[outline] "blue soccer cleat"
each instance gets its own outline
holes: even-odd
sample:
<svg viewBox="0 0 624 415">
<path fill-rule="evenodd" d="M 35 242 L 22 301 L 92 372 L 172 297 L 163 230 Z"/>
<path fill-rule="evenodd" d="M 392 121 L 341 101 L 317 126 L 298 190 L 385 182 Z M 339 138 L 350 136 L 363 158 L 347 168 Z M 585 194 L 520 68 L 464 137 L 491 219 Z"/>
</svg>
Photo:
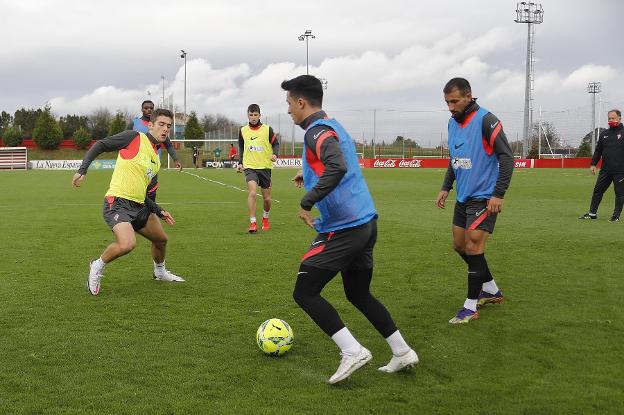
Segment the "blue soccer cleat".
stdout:
<svg viewBox="0 0 624 415">
<path fill-rule="evenodd" d="M 463 308 L 448 322 L 451 324 L 464 324 L 479 317 L 478 311 L 473 311 L 467 308 Z"/>
</svg>

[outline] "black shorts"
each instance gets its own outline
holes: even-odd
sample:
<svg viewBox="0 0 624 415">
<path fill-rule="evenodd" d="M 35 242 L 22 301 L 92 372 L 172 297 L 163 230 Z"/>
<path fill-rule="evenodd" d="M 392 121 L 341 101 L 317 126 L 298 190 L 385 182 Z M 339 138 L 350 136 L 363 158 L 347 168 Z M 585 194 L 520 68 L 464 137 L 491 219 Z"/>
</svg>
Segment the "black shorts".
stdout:
<svg viewBox="0 0 624 415">
<path fill-rule="evenodd" d="M 130 222 L 135 232 L 145 227 L 151 212 L 149 210 L 147 206 L 127 199 L 111 196 L 106 196 L 104 200 L 103 213 L 104 220 L 111 229 L 119 223 L 126 222 Z"/>
<path fill-rule="evenodd" d="M 486 231 L 491 234 L 494 230 L 497 214 L 490 214 L 487 210 L 487 199 L 479 199 L 477 200 L 468 200 L 464 203 L 456 202 L 453 219 L 453 225 L 469 230 L 474 230 L 474 229 Z"/>
<path fill-rule="evenodd" d="M 303 257 L 301 263 L 313 267 L 335 271 L 341 271 L 352 268 L 359 269 L 369 269 L 373 268 L 373 250 L 377 237 L 377 225 L 375 219 L 367 223 L 359 226 L 338 231 L 318 234 Z"/>
<path fill-rule="evenodd" d="M 266 189 L 271 188 L 271 169 L 244 169 L 245 176 L 246 182 L 255 181 L 261 188 Z"/>
</svg>

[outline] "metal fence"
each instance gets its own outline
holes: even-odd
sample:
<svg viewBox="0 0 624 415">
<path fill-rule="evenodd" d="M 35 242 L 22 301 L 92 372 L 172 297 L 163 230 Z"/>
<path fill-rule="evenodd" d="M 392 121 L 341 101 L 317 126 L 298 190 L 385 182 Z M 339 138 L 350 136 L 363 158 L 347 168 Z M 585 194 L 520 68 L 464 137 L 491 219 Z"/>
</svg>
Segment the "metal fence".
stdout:
<svg viewBox="0 0 624 415">
<path fill-rule="evenodd" d="M 428 110 L 357 109 L 351 110 L 338 110 L 327 108 L 327 113 L 341 122 L 350 133 L 358 148 L 358 153 L 362 153 L 367 157 L 428 157 L 448 155 L 447 146 L 447 126 L 450 113 L 444 108 Z M 533 117 L 534 123 L 547 122 L 553 126 L 559 138 L 558 143 L 552 150 L 569 154 L 580 145 L 582 138 L 592 130 L 592 109 L 588 99 L 587 105 L 558 110 L 534 110 Z M 281 138 L 280 155 L 300 155 L 304 131 L 293 123 L 289 115 L 284 112 L 262 117 L 262 122 L 270 125 Z M 492 112 L 502 121 L 504 130 L 515 154 L 522 154 L 523 111 L 497 111 L 492 107 Z M 205 133 L 208 140 L 229 140 L 237 147 L 238 129 L 234 126 L 230 126 Z M 615 107 L 622 107 L 624 102 L 602 102 L 598 103 L 597 114 L 598 125 L 606 125 L 606 111 Z M 551 149 L 547 148 L 545 141 L 540 153 L 549 153 Z M 212 151 L 214 144 L 207 144 L 206 151 Z M 397 141 L 397 137 L 403 137 L 405 142 Z"/>
</svg>

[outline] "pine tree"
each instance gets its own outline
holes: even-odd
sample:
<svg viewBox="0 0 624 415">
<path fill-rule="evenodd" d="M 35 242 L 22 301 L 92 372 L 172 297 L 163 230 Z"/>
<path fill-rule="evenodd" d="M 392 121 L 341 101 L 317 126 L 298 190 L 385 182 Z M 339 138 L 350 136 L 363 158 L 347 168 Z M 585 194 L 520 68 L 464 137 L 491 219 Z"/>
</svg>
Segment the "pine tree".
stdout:
<svg viewBox="0 0 624 415">
<path fill-rule="evenodd" d="M 204 132 L 199 123 L 196 113 L 193 110 L 190 114 L 184 130 L 184 134 L 185 140 L 200 140 L 204 139 Z M 195 146 L 201 148 L 203 144 L 202 142 L 185 142 L 185 147 L 189 148 Z"/>
<path fill-rule="evenodd" d="M 108 131 L 108 135 L 111 136 L 119 133 L 125 130 L 128 124 L 127 120 L 125 118 L 124 114 L 120 111 L 118 111 L 110 123 Z"/>
<path fill-rule="evenodd" d="M 43 111 L 38 117 L 32 134 L 34 140 L 41 149 L 54 149 L 58 148 L 63 138 L 63 133 L 59 125 L 52 115 L 50 106 L 46 105 Z"/>
</svg>

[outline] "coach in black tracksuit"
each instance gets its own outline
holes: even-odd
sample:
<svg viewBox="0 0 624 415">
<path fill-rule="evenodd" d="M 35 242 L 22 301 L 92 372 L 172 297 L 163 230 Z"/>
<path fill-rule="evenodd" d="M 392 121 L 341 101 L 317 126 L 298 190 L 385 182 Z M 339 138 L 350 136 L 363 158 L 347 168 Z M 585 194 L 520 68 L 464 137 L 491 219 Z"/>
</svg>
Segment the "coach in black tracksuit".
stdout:
<svg viewBox="0 0 624 415">
<path fill-rule="evenodd" d="M 594 189 L 589 212 L 578 218 L 580 219 L 596 219 L 598 208 L 604 193 L 613 181 L 615 194 L 615 207 L 610 221 L 614 222 L 618 221 L 624 204 L 624 128 L 621 122 L 621 110 L 614 109 L 608 112 L 608 119 L 609 129 L 600 133 L 590 168 L 592 173 L 595 174 L 596 166 L 602 157 L 602 165 Z"/>
</svg>

